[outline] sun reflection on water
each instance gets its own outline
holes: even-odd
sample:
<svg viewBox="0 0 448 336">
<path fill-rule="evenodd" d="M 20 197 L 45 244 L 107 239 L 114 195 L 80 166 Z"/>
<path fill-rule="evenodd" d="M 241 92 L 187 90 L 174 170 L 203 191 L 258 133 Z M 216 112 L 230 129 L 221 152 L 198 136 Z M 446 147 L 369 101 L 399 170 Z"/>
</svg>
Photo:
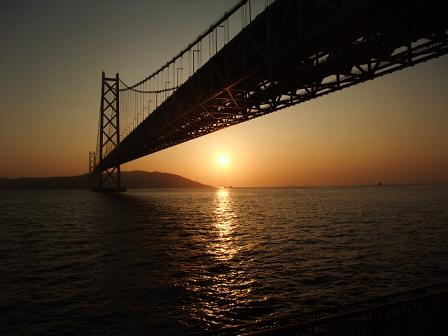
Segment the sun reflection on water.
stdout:
<svg viewBox="0 0 448 336">
<path fill-rule="evenodd" d="M 207 264 L 197 276 L 193 286 L 189 288 L 198 295 L 206 295 L 207 300 L 201 300 L 197 306 L 188 308 L 196 318 L 200 318 L 208 327 L 215 328 L 224 321 L 237 320 L 242 310 L 252 303 L 251 292 L 255 282 L 248 271 L 248 265 L 242 261 L 245 248 L 245 243 L 240 231 L 238 216 L 232 196 L 232 191 L 227 189 L 218 189 L 213 195 L 210 206 L 211 221 L 207 235 L 206 254 L 210 257 Z"/>
<path fill-rule="evenodd" d="M 214 213 L 213 230 L 217 236 L 211 243 L 209 247 L 209 252 L 218 260 L 223 261 L 232 259 L 237 254 L 239 250 L 238 242 L 235 236 L 235 230 L 237 227 L 237 216 L 233 208 L 232 199 L 228 189 L 220 189 L 215 193 L 214 204 Z"/>
</svg>

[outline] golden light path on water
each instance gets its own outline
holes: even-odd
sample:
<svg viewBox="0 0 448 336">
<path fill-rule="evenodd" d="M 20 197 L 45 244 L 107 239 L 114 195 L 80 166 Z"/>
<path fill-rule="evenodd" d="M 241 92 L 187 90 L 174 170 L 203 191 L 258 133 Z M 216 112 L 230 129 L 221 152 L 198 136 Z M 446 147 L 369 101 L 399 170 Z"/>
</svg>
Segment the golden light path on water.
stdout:
<svg viewBox="0 0 448 336">
<path fill-rule="evenodd" d="M 212 211 L 212 221 L 209 228 L 209 240 L 205 246 L 207 254 L 211 257 L 209 260 L 210 264 L 206 265 L 207 273 L 201 275 L 207 279 L 207 288 L 196 288 L 196 291 L 207 291 L 207 295 L 214 299 L 201 301 L 200 307 L 198 312 L 202 317 L 207 315 L 207 323 L 211 325 L 222 322 L 224 315 L 228 319 L 233 320 L 237 323 L 239 312 L 249 306 L 253 301 L 250 296 L 253 285 L 255 281 L 250 275 L 247 262 L 240 254 L 246 250 L 251 248 L 251 244 L 240 239 L 241 235 L 241 231 L 238 213 L 235 209 L 232 199 L 232 195 L 230 190 L 222 188 L 216 191 L 211 201 Z"/>
<path fill-rule="evenodd" d="M 218 261 L 224 261 L 231 260 L 238 252 L 240 248 L 238 244 L 238 240 L 232 235 L 237 228 L 238 224 L 238 218 L 232 207 L 232 200 L 228 189 L 218 189 L 215 195 L 214 202 L 214 231 L 216 232 L 217 236 L 216 240 L 209 245 L 210 251 Z"/>
</svg>

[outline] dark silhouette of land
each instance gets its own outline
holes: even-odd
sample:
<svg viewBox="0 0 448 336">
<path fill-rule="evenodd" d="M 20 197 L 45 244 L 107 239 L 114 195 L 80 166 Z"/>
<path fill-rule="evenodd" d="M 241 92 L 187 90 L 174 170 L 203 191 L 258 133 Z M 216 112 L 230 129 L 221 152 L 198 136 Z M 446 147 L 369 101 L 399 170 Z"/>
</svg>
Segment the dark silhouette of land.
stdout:
<svg viewBox="0 0 448 336">
<path fill-rule="evenodd" d="M 186 178 L 178 175 L 160 172 L 130 171 L 128 172 L 122 172 L 122 184 L 128 188 L 206 188 L 210 186 Z M 91 186 L 91 176 L 87 174 L 82 175 L 62 177 L 48 177 L 26 178 L 26 177 L 11 179 L 0 177 L 0 189 L 89 189 Z"/>
</svg>

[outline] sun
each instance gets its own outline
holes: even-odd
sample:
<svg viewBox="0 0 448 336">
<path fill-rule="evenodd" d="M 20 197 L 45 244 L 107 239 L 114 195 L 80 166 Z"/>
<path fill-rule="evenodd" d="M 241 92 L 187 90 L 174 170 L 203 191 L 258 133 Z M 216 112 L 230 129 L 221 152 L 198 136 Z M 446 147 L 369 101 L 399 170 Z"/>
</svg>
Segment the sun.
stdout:
<svg viewBox="0 0 448 336">
<path fill-rule="evenodd" d="M 216 162 L 219 167 L 224 168 L 228 167 L 230 163 L 230 161 L 229 157 L 225 154 L 219 154 L 218 156 L 217 154 Z"/>
</svg>

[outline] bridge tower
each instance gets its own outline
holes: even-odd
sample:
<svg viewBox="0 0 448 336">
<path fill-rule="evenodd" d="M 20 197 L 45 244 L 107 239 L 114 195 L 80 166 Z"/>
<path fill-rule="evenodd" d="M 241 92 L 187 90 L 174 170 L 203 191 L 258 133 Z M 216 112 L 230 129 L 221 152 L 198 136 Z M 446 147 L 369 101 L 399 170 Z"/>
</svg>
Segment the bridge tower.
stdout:
<svg viewBox="0 0 448 336">
<path fill-rule="evenodd" d="M 89 175 L 92 175 L 95 168 L 95 152 L 89 151 Z"/>
<path fill-rule="evenodd" d="M 119 74 L 117 73 L 115 77 L 110 78 L 106 77 L 104 71 L 102 75 L 100 115 L 97 144 L 97 152 L 93 154 L 94 164 L 91 173 L 96 181 L 92 188 L 93 191 L 108 192 L 122 192 L 127 190 L 121 184 L 121 178 L 120 163 L 110 167 L 102 167 L 104 157 L 108 155 L 113 150 L 118 147 L 120 140 L 119 96 Z"/>
</svg>

